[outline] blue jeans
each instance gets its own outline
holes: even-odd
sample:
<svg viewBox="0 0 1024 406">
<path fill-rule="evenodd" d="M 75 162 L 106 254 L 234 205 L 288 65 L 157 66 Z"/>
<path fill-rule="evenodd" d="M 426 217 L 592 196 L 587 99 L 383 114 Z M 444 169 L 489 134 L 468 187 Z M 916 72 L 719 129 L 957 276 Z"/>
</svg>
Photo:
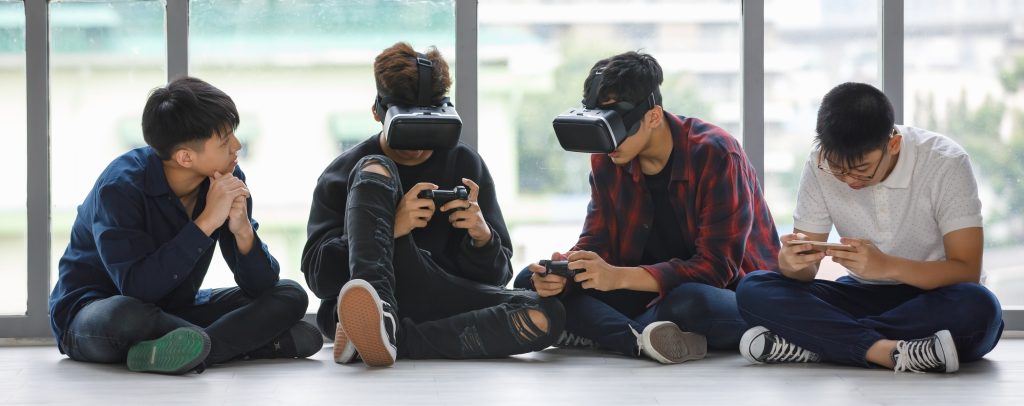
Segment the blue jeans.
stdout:
<svg viewBox="0 0 1024 406">
<path fill-rule="evenodd" d="M 106 363 L 124 362 L 130 347 L 141 341 L 155 339 L 179 327 L 196 327 L 204 329 L 211 340 L 211 350 L 204 364 L 212 365 L 228 361 L 269 343 L 275 338 L 288 330 L 304 316 L 308 302 L 307 294 L 299 284 L 290 280 L 280 280 L 277 285 L 256 298 L 245 296 L 239 287 L 212 289 L 207 303 L 173 309 L 163 309 L 154 304 L 146 303 L 132 297 L 118 295 L 90 302 L 76 314 L 62 338 L 62 347 L 70 358 L 79 361 Z"/>
<path fill-rule="evenodd" d="M 803 282 L 790 279 L 777 272 L 755 271 L 743 279 L 737 289 L 737 299 L 741 314 L 752 325 L 761 325 L 795 344 L 820 355 L 823 360 L 841 364 L 870 367 L 865 357 L 869 347 L 881 339 L 906 340 L 927 337 L 941 330 L 950 330 L 961 362 L 970 362 L 981 358 L 996 346 L 1003 328 L 1000 303 L 988 289 L 978 284 L 962 283 L 926 291 L 909 285 L 882 285 L 862 284 L 846 275 L 836 281 L 818 280 Z"/>
<path fill-rule="evenodd" d="M 647 306 L 656 294 L 626 291 L 599 292 L 591 290 L 583 290 L 569 294 L 561 298 L 566 314 L 566 332 L 592 340 L 601 348 L 632 356 L 638 355 L 635 335 L 631 332 L 630 327 L 641 333 L 647 325 L 657 321 L 670 321 L 676 323 L 682 330 L 703 335 L 707 338 L 709 348 L 719 350 L 723 349 L 735 351 L 742 335 L 749 327 L 738 311 L 734 292 L 700 283 L 685 283 L 676 287 L 657 303 Z M 533 289 L 529 269 L 523 269 L 514 282 L 516 287 Z"/>
</svg>

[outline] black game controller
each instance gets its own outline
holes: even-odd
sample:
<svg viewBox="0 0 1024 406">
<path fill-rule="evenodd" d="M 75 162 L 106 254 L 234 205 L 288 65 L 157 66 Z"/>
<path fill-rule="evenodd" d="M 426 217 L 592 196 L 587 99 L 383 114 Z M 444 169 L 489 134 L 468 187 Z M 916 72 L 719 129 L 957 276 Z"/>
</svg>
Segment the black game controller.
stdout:
<svg viewBox="0 0 1024 406">
<path fill-rule="evenodd" d="M 576 274 L 584 270 L 572 270 L 568 268 L 568 261 L 564 260 L 540 260 L 538 264 L 545 267 L 545 272 L 538 275 L 545 276 L 552 274 L 564 277 L 571 280 Z"/>
<path fill-rule="evenodd" d="M 417 197 L 424 199 L 432 199 L 438 208 L 444 205 L 444 204 L 453 200 L 468 200 L 469 193 L 465 186 L 457 186 L 451 190 L 422 190 Z M 460 208 L 460 210 L 464 210 L 464 208 Z"/>
</svg>

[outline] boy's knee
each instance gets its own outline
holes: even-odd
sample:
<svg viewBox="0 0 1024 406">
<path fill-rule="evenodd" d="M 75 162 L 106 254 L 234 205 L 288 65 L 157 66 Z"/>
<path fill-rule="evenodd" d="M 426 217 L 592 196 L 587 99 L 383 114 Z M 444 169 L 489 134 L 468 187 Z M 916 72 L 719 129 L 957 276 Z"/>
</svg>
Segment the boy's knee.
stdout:
<svg viewBox="0 0 1024 406">
<path fill-rule="evenodd" d="M 282 279 L 277 284 L 274 290 L 275 295 L 281 298 L 286 304 L 291 313 L 299 314 L 300 319 L 304 315 L 308 307 L 308 295 L 304 289 L 297 282 L 286 279 Z"/>
<path fill-rule="evenodd" d="M 539 330 L 545 334 L 549 333 L 549 323 L 548 319 L 544 313 L 539 310 L 532 309 L 528 310 L 528 315 L 532 322 Z"/>
<path fill-rule="evenodd" d="M 369 172 L 381 175 L 387 177 L 391 177 L 390 173 L 386 167 L 380 163 L 376 161 L 372 161 L 361 167 L 362 171 Z"/>
</svg>

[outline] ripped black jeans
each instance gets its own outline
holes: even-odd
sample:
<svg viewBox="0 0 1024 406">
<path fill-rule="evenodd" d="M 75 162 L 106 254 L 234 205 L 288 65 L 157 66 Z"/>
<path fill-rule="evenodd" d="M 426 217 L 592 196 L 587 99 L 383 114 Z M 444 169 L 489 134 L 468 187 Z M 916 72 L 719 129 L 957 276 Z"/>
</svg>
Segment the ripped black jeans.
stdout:
<svg viewBox="0 0 1024 406">
<path fill-rule="evenodd" d="M 564 328 L 564 310 L 558 299 L 540 298 L 535 292 L 488 285 L 468 280 L 448 273 L 432 260 L 430 252 L 418 248 L 411 234 L 398 239 L 392 239 L 395 211 L 403 193 L 396 165 L 384 156 L 372 155 L 363 158 L 354 168 L 349 178 L 350 186 L 346 211 L 346 233 L 348 237 L 350 277 L 365 280 L 374 286 L 382 300 L 388 302 L 397 310 L 400 323 L 397 340 L 398 357 L 416 359 L 464 359 L 501 357 L 545 349 L 555 341 Z M 390 177 L 362 170 L 367 164 L 380 163 L 391 173 Z M 332 337 L 337 317 L 334 313 L 334 320 L 319 321 L 321 329 Z M 546 320 L 546 329 L 539 326 L 530 317 L 531 312 Z"/>
</svg>

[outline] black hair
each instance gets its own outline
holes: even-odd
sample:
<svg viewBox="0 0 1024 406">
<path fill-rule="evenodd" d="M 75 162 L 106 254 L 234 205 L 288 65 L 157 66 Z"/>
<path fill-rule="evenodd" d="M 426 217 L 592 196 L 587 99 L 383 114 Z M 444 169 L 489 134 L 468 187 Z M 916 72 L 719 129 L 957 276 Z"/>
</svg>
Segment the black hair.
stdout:
<svg viewBox="0 0 1024 406">
<path fill-rule="evenodd" d="M 628 102 L 636 105 L 655 92 L 655 104 L 660 105 L 662 101 L 658 90 L 664 79 L 663 70 L 655 58 L 648 54 L 636 51 L 630 51 L 597 61 L 591 69 L 584 83 L 584 98 L 588 94 L 590 89 L 594 84 L 596 74 L 600 71 L 603 78 L 599 89 L 598 102 L 614 98 L 617 102 Z"/>
<path fill-rule="evenodd" d="M 142 127 L 144 139 L 155 151 L 162 160 L 169 160 L 176 149 L 183 144 L 206 140 L 215 135 L 225 136 L 238 127 L 240 121 L 235 104 L 229 96 L 219 89 L 204 81 L 191 77 L 185 77 L 175 80 L 164 86 L 153 89 L 150 93 L 142 114 Z"/>
<path fill-rule="evenodd" d="M 894 129 L 894 113 L 893 106 L 883 92 L 873 86 L 862 83 L 846 82 L 835 87 L 825 95 L 818 111 L 815 141 L 827 161 L 845 165 L 849 168 L 854 167 L 868 153 L 883 146 L 888 140 Z"/>
</svg>

